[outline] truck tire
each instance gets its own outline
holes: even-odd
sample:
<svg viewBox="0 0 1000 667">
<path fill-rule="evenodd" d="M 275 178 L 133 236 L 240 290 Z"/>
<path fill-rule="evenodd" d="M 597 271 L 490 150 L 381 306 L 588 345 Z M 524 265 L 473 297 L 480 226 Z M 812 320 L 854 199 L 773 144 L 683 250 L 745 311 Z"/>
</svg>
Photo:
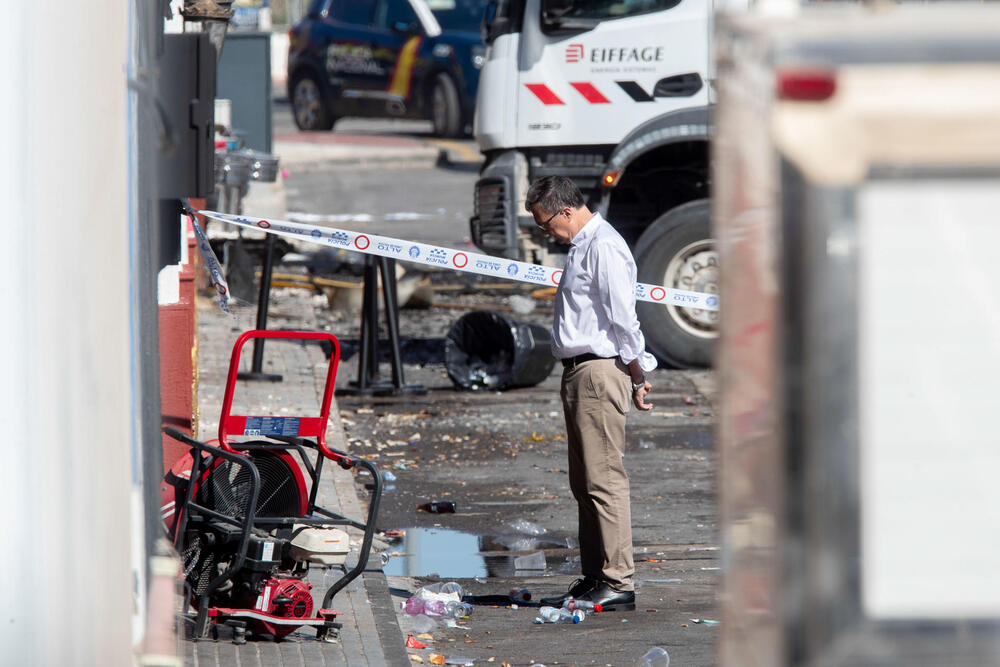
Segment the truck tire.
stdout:
<svg viewBox="0 0 1000 667">
<path fill-rule="evenodd" d="M 692 291 L 717 293 L 718 273 L 717 257 L 710 231 L 710 205 L 707 199 L 686 203 L 668 211 L 655 220 L 643 233 L 636 244 L 636 258 L 639 282 Z M 708 367 L 712 361 L 715 340 L 718 335 L 718 312 L 638 301 L 637 311 L 648 348 L 664 365 L 677 368 Z"/>
<path fill-rule="evenodd" d="M 456 86 L 448 75 L 441 73 L 435 78 L 430 97 L 430 111 L 434 134 L 440 137 L 449 138 L 458 137 L 463 129 L 462 125 L 460 101 Z"/>
<path fill-rule="evenodd" d="M 293 119 L 297 127 L 303 131 L 327 131 L 334 127 L 335 119 L 328 105 L 328 100 L 321 82 L 310 72 L 295 74 L 291 87 L 291 102 Z"/>
</svg>

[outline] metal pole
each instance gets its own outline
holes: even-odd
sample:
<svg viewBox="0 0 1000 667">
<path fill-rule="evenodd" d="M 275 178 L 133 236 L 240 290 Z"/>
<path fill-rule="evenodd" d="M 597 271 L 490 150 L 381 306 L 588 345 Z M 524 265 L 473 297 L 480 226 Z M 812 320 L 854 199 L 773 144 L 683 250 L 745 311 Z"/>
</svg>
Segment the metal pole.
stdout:
<svg viewBox="0 0 1000 667">
<path fill-rule="evenodd" d="M 362 315 L 357 386 L 358 392 L 367 390 L 371 381 L 377 376 L 377 307 L 377 273 L 374 256 L 367 256 L 365 261 L 363 293 Z"/>
<path fill-rule="evenodd" d="M 395 260 L 380 256 L 380 265 L 390 347 L 393 378 L 393 385 L 398 391 L 404 388 L 404 379 L 400 348 L 399 335 L 395 268 Z"/>
<path fill-rule="evenodd" d="M 273 261 L 275 241 L 275 235 L 267 233 L 266 248 L 259 287 L 257 315 L 255 328 L 264 331 L 267 327 L 267 321 L 269 298 L 273 269 Z M 262 365 L 265 339 L 257 337 L 254 342 L 251 372 L 238 374 L 239 379 L 254 380 L 261 380 L 275 382 L 283 380 L 281 374 L 262 373 Z"/>
</svg>

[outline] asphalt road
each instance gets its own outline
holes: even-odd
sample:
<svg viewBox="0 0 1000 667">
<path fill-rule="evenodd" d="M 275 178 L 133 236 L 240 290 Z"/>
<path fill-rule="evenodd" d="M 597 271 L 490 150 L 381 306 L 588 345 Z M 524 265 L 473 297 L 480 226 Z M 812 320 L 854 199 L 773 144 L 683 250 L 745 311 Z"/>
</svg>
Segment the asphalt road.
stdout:
<svg viewBox="0 0 1000 667">
<path fill-rule="evenodd" d="M 479 156 L 472 139 L 438 140 L 432 136 L 430 122 L 414 121 L 347 118 L 337 122 L 334 132 L 373 137 L 396 136 L 417 139 L 447 150 L 451 159 L 435 167 L 411 168 L 390 165 L 377 169 L 338 168 L 333 170 L 292 172 L 285 183 L 289 219 L 373 233 L 457 248 L 470 247 L 468 219 L 472 212 L 473 184 L 478 176 Z M 287 104 L 276 104 L 274 119 L 275 134 L 296 132 Z"/>
</svg>

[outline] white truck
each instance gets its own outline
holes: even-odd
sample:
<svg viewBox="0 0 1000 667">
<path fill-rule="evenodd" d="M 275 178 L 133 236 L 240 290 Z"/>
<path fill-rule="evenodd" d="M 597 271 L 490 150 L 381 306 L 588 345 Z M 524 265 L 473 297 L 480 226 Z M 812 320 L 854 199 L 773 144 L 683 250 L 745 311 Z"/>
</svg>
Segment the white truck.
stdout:
<svg viewBox="0 0 1000 667">
<path fill-rule="evenodd" d="M 522 206 L 529 182 L 549 174 L 569 175 L 582 190 L 590 208 L 600 211 L 631 245 L 638 264 L 638 281 L 700 292 L 716 292 L 718 265 L 709 228 L 709 168 L 710 106 L 714 100 L 711 48 L 713 0 L 494 0 L 484 16 L 484 36 L 489 47 L 478 90 L 475 135 L 485 159 L 475 190 L 471 235 L 477 246 L 490 254 L 540 263 L 559 248 L 548 245 Z M 664 362 L 677 368 L 709 365 L 719 314 L 713 311 L 639 301 L 638 310 L 649 349 Z"/>
</svg>

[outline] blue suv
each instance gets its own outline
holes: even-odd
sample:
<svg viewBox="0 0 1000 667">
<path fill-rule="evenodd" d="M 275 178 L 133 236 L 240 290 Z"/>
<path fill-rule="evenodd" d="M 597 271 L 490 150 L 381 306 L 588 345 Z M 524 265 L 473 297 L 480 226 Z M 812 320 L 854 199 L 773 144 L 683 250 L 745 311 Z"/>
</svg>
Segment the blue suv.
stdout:
<svg viewBox="0 0 1000 667">
<path fill-rule="evenodd" d="M 288 72 L 289 95 L 296 125 L 305 131 L 330 130 L 340 116 L 430 118 L 437 136 L 452 137 L 463 135 L 472 124 L 479 72 L 485 62 L 485 48 L 480 35 L 480 25 L 487 0 L 312 0 L 306 17 L 291 29 Z"/>
</svg>

